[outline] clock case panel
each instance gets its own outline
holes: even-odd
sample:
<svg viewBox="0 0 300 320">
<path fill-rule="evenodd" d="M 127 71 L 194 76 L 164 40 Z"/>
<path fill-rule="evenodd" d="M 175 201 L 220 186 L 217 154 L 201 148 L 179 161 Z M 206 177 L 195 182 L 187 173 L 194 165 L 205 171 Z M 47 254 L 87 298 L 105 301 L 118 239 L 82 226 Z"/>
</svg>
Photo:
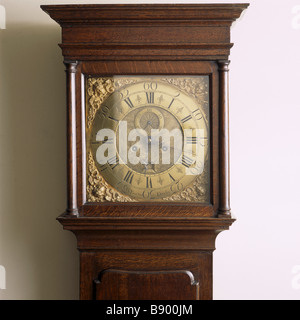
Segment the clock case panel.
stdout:
<svg viewBox="0 0 300 320">
<path fill-rule="evenodd" d="M 120 217 L 124 217 L 137 216 L 141 217 L 158 216 L 185 217 L 189 216 L 198 217 L 211 217 L 215 216 L 217 211 L 219 194 L 218 193 L 218 125 L 218 67 L 216 63 L 212 62 L 193 62 L 189 61 L 179 62 L 148 62 L 144 61 L 132 62 L 119 61 L 115 62 L 102 61 L 100 62 L 82 62 L 77 65 L 76 80 L 77 93 L 76 102 L 77 107 L 76 118 L 76 123 L 81 125 L 77 127 L 77 179 L 78 183 L 77 190 L 77 199 L 79 214 L 83 216 Z M 85 133 L 86 123 L 86 78 L 92 78 L 111 77 L 113 73 L 114 76 L 138 76 L 159 76 L 168 75 L 168 77 L 185 76 L 209 76 L 210 98 L 209 114 L 210 142 L 210 203 L 182 202 L 129 202 L 111 203 L 107 202 L 99 203 L 92 203 L 87 201 L 86 194 L 87 183 L 86 174 L 87 161 L 86 148 L 86 138 Z M 103 70 L 109 70 L 109 72 L 103 72 Z"/>
</svg>

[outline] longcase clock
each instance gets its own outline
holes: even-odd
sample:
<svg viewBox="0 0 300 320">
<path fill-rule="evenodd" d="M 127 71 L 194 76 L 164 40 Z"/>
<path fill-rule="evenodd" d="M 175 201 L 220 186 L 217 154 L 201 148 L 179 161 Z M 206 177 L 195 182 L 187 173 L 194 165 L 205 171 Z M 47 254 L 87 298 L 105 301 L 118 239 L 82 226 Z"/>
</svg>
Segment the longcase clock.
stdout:
<svg viewBox="0 0 300 320">
<path fill-rule="evenodd" d="M 228 83 L 230 43 L 230 27 L 248 5 L 238 4 L 156 5 L 53 5 L 41 7 L 62 27 L 62 51 L 66 68 L 67 88 L 67 153 L 68 192 L 67 209 L 58 219 L 65 229 L 75 233 L 80 254 L 80 299 L 120 300 L 212 300 L 212 260 L 216 237 L 221 231 L 229 229 L 234 220 L 231 216 L 229 193 Z"/>
</svg>

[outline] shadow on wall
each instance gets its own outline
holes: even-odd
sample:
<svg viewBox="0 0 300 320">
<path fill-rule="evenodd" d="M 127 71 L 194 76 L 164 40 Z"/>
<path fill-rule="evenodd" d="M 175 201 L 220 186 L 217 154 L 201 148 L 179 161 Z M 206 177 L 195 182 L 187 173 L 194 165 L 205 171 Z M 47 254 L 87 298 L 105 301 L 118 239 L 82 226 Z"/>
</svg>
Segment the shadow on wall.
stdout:
<svg viewBox="0 0 300 320">
<path fill-rule="evenodd" d="M 65 75 L 63 61 L 60 49 L 57 44 L 61 41 L 59 26 L 54 26 L 26 25 L 11 25 L 0 31 L 0 68 L 0 149 L 0 217 L 1 221 L 0 242 L 0 263 L 6 268 L 6 290 L 1 290 L 2 299 L 78 299 L 78 255 L 75 238 L 70 232 L 63 231 L 56 219 L 66 208 L 66 137 Z"/>
</svg>

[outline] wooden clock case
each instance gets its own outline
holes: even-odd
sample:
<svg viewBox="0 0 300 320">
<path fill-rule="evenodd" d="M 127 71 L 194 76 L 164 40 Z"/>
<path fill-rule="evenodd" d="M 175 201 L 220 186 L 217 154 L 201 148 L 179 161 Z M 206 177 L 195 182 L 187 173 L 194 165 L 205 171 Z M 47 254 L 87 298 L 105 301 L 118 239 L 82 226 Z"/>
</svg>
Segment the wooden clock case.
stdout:
<svg viewBox="0 0 300 320">
<path fill-rule="evenodd" d="M 66 211 L 58 219 L 65 229 L 75 233 L 80 254 L 80 299 L 121 300 L 212 300 L 213 258 L 216 237 L 221 231 L 229 229 L 234 220 L 231 216 L 229 192 L 228 81 L 229 56 L 232 45 L 230 41 L 230 26 L 249 5 L 245 4 L 155 5 L 52 5 L 40 6 L 62 27 L 62 41 L 60 45 L 66 66 L 67 86 L 67 148 L 68 202 Z M 183 203 L 90 203 L 86 202 L 86 177 L 84 80 L 86 76 L 109 76 L 113 75 L 210 75 L 211 161 L 211 204 Z"/>
</svg>

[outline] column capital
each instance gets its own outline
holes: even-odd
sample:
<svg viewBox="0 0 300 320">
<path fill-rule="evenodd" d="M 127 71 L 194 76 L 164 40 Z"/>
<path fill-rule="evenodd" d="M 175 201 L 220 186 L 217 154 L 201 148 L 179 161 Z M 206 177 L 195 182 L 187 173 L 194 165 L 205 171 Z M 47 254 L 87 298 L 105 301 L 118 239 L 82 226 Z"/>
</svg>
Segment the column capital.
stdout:
<svg viewBox="0 0 300 320">
<path fill-rule="evenodd" d="M 79 63 L 78 61 L 65 60 L 64 63 L 66 67 L 66 70 L 65 71 L 69 73 L 76 73 L 77 71 L 77 67 Z"/>
<path fill-rule="evenodd" d="M 218 61 L 219 71 L 228 72 L 229 70 L 229 66 L 231 62 L 230 60 L 220 60 Z"/>
</svg>

